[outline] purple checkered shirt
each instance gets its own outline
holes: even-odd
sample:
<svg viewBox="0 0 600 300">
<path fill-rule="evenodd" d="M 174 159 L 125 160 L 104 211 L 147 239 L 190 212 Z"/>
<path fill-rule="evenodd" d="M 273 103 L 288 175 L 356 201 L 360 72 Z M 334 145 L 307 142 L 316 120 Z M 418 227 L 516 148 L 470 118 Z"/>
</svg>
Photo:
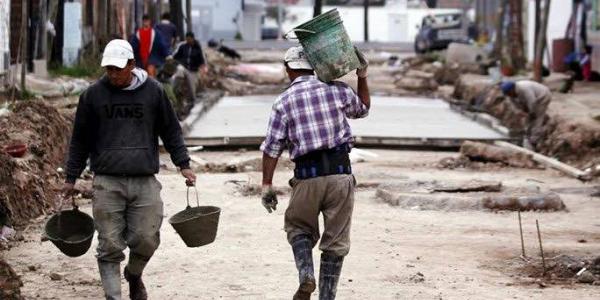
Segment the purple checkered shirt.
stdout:
<svg viewBox="0 0 600 300">
<path fill-rule="evenodd" d="M 369 110 L 360 100 L 354 91 L 347 84 L 340 82 L 325 83 L 318 80 L 316 76 L 302 76 L 295 79 L 284 93 L 279 96 L 274 103 L 265 139 L 260 148 L 263 152 L 271 157 L 276 158 L 280 156 L 286 146 L 289 146 L 290 158 L 294 159 L 315 150 L 332 148 L 345 143 L 352 145 L 353 139 L 351 129 L 346 118 L 361 118 L 367 116 Z"/>
</svg>

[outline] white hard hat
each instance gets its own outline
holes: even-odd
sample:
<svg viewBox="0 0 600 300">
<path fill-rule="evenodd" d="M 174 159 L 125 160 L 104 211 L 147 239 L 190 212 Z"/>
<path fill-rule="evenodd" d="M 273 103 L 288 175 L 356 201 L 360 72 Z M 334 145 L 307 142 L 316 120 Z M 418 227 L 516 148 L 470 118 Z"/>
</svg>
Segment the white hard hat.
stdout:
<svg viewBox="0 0 600 300">
<path fill-rule="evenodd" d="M 289 68 L 294 69 L 300 69 L 313 70 L 313 68 L 307 59 L 306 55 L 302 46 L 296 46 L 288 49 L 284 56 L 284 60 L 287 64 Z"/>
<path fill-rule="evenodd" d="M 124 68 L 127 64 L 128 60 L 134 59 L 134 55 L 132 47 L 126 40 L 120 39 L 114 39 L 107 44 L 103 53 L 101 64 L 102 67 L 111 66 L 115 66 L 119 68 Z"/>
</svg>

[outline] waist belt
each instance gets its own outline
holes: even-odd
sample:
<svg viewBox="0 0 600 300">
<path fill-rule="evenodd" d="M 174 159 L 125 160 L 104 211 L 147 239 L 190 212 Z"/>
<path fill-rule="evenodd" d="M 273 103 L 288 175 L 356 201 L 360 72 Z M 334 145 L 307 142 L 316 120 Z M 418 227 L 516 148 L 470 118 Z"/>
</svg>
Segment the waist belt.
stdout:
<svg viewBox="0 0 600 300">
<path fill-rule="evenodd" d="M 352 174 L 351 166 L 349 156 L 350 147 L 346 144 L 342 144 L 333 148 L 314 151 L 294 159 L 295 164 L 294 177 L 298 179 L 306 179 L 329 175 L 344 174 Z"/>
</svg>

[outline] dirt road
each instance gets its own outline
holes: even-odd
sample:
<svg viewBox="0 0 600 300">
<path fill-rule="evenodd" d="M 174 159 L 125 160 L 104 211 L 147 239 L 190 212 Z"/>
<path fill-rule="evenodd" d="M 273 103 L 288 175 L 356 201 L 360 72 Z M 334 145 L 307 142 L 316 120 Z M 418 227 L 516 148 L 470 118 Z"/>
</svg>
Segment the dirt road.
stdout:
<svg viewBox="0 0 600 300">
<path fill-rule="evenodd" d="M 359 188 L 355 207 L 352 236 L 352 249 L 346 260 L 338 292 L 339 299 L 597 299 L 600 286 L 577 284 L 557 284 L 542 288 L 524 273 L 518 271 L 520 248 L 516 214 L 511 212 L 468 211 L 456 212 L 411 210 L 390 206 L 375 197 L 375 187 Z M 144 277 L 152 299 L 290 299 L 295 289 L 297 278 L 291 252 L 283 231 L 283 215 L 289 195 L 280 197 L 280 209 L 270 215 L 262 207 L 258 196 L 243 197 L 228 180 L 260 181 L 260 172 L 200 174 L 198 187 L 202 203 L 220 206 L 222 210 L 219 232 L 216 243 L 200 248 L 187 248 L 166 220 L 184 207 L 185 191 L 182 178 L 172 172 L 160 173 L 166 214 L 162 229 L 162 244 L 146 270 Z M 81 258 L 66 258 L 48 242 L 40 243 L 42 220 L 25 231 L 25 240 L 6 253 L 6 258 L 22 277 L 24 284 L 22 292 L 29 299 L 100 299 L 102 295 L 93 249 Z M 575 180 L 564 177 L 552 170 L 527 170 L 504 168 L 473 170 L 440 170 L 435 167 L 436 162 L 455 153 L 374 150 L 379 156 L 353 166 L 359 183 L 404 180 L 488 179 L 502 181 L 505 186 L 539 186 L 541 190 L 564 187 L 590 187 Z M 600 199 L 573 192 L 561 195 L 570 212 L 553 213 L 533 212 L 523 213 L 527 255 L 538 257 L 538 250 L 535 232 L 535 218 L 540 220 L 547 256 L 562 254 L 596 256 L 600 255 Z M 207 161 L 232 159 L 237 156 L 258 157 L 259 152 L 199 153 Z M 284 187 L 292 173 L 289 169 L 276 172 L 275 185 Z M 51 273 L 57 273 L 59 281 L 50 279 Z M 82 208 L 89 213 L 91 205 L 87 204 Z M 128 293 L 124 283 L 124 296 Z"/>
</svg>

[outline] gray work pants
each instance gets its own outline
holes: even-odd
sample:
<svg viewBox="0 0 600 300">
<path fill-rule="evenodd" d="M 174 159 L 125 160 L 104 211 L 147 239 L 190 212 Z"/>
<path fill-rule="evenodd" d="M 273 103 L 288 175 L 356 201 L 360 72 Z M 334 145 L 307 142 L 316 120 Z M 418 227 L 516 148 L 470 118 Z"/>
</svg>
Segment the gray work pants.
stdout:
<svg viewBox="0 0 600 300">
<path fill-rule="evenodd" d="M 538 147 L 541 141 L 545 134 L 545 130 L 544 126 L 547 120 L 547 110 L 550 103 L 551 99 L 550 97 L 545 97 L 538 102 L 535 106 L 533 110 L 529 112 L 528 121 L 527 135 L 531 143 L 534 147 Z"/>
<path fill-rule="evenodd" d="M 93 186 L 94 190 L 93 209 L 93 215 L 98 237 L 97 258 L 99 262 L 116 263 L 122 262 L 125 258 L 123 251 L 128 246 L 130 250 L 129 260 L 127 266 L 130 273 L 134 275 L 141 275 L 144 268 L 160 244 L 160 229 L 163 218 L 163 203 L 160 197 L 160 191 L 162 187 L 158 180 L 153 176 L 117 177 L 113 176 L 97 175 L 94 179 Z"/>
</svg>

